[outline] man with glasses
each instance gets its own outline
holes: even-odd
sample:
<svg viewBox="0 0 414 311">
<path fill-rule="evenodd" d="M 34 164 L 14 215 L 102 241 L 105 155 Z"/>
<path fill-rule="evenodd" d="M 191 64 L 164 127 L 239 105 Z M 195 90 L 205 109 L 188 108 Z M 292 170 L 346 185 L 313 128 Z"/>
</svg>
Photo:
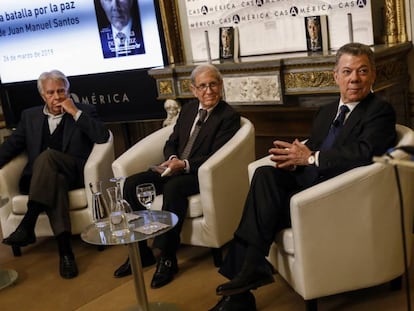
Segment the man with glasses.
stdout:
<svg viewBox="0 0 414 311">
<path fill-rule="evenodd" d="M 158 260 L 157 267 L 151 283 L 151 288 L 159 288 L 170 282 L 178 271 L 176 253 L 180 244 L 180 232 L 187 212 L 188 204 L 187 197 L 199 193 L 198 172 L 199 167 L 215 152 L 227 142 L 240 128 L 240 115 L 229 105 L 221 99 L 223 86 L 222 76 L 215 66 L 208 64 L 197 66 L 191 73 L 191 90 L 197 100 L 183 105 L 172 133 L 166 142 L 164 148 L 164 156 L 165 160 L 159 167 L 168 168 L 170 173 L 162 177 L 159 171 L 150 169 L 133 175 L 126 178 L 123 191 L 124 197 L 135 211 L 145 209 L 138 201 L 136 194 L 136 186 L 143 183 L 153 183 L 156 189 L 157 194 L 163 194 L 163 210 L 172 212 L 178 216 L 178 223 L 173 229 L 162 235 L 155 238 L 153 247 L 160 250 L 160 256 Z M 142 266 L 153 265 L 155 260 L 151 249 L 147 246 L 146 241 L 139 242 Z M 131 274 L 131 268 L 128 260 L 114 272 L 115 277 L 121 277 Z"/>
<path fill-rule="evenodd" d="M 83 168 L 95 143 L 106 143 L 109 137 L 109 133 L 102 122 L 97 119 L 96 109 L 93 105 L 75 104 L 69 96 L 69 82 L 65 75 L 58 70 L 41 73 L 37 83 L 38 90 L 45 103 L 45 106 L 36 106 L 23 111 L 18 127 L 12 134 L 0 147 L 0 168 L 22 152 L 27 152 L 28 162 L 21 175 L 19 185 L 21 193 L 30 195 L 26 213 L 15 231 L 2 242 L 8 245 L 21 247 L 37 242 L 34 230 L 37 219 L 41 211 L 46 213 L 57 241 L 60 258 L 60 275 L 64 278 L 72 278 L 78 276 L 78 271 L 71 245 L 71 226 L 69 214 L 69 207 L 68 190 L 84 187 Z"/>
</svg>

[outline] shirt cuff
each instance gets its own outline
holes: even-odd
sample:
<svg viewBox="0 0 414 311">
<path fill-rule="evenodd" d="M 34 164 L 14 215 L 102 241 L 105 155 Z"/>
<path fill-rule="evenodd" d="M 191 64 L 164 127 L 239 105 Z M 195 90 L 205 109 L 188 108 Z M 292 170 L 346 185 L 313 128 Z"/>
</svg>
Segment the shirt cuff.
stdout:
<svg viewBox="0 0 414 311">
<path fill-rule="evenodd" d="M 319 167 L 319 155 L 320 151 L 316 151 L 314 155 L 315 159 L 315 166 Z"/>
<path fill-rule="evenodd" d="M 80 110 L 78 110 L 75 115 L 74 118 L 75 121 L 77 121 L 80 117 L 82 113 L 82 111 Z"/>
<path fill-rule="evenodd" d="M 185 162 L 185 166 L 184 171 L 187 173 L 191 172 L 190 171 L 190 165 L 188 160 L 186 159 L 182 160 Z"/>
</svg>

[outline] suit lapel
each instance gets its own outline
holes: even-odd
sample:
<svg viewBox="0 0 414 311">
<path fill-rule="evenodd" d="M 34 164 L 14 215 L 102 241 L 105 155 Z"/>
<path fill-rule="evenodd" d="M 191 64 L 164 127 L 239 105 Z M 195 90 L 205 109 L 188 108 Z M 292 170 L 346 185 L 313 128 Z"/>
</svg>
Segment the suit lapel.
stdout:
<svg viewBox="0 0 414 311">
<path fill-rule="evenodd" d="M 360 121 L 363 115 L 364 115 L 371 97 L 371 95 L 369 95 L 361 101 L 354 109 L 349 116 L 342 129 L 340 134 L 338 136 L 337 140 L 340 142 L 349 135 L 354 128 Z"/>
</svg>

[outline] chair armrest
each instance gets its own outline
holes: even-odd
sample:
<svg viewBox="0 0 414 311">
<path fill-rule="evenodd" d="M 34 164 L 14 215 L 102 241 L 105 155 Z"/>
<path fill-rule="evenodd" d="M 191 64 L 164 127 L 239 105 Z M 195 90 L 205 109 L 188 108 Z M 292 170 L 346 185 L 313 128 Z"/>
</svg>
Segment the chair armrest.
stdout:
<svg viewBox="0 0 414 311">
<path fill-rule="evenodd" d="M 115 177 L 126 177 L 139 172 L 147 170 L 152 165 L 160 163 L 164 161 L 163 153 L 163 149 L 166 141 L 173 130 L 173 126 L 172 125 L 160 129 L 140 140 L 116 159 L 112 164 L 112 169 Z"/>
<path fill-rule="evenodd" d="M 27 156 L 24 152 L 13 159 L 5 165 L 0 169 L 0 196 L 1 200 L 0 205 L 0 226 L 4 237 L 11 233 L 8 230 L 7 220 L 12 212 L 12 197 L 19 194 L 19 182 L 23 169 L 27 162 Z"/>
<path fill-rule="evenodd" d="M 268 155 L 253 162 L 249 164 L 248 170 L 249 174 L 249 180 L 250 182 L 252 178 L 256 169 L 261 166 L 275 166 L 275 162 L 274 162 L 270 160 L 271 156 L 272 155 Z M 306 140 L 302 140 L 301 143 L 305 144 L 307 140 L 306 138 Z"/>
<path fill-rule="evenodd" d="M 242 126 L 240 130 L 221 148 L 216 152 L 200 166 L 198 174 L 199 175 L 200 193 L 203 210 L 204 223 L 206 231 L 212 230 L 221 231 L 220 234 L 214 234 L 222 239 L 216 247 L 219 247 L 231 238 L 240 220 L 245 200 L 248 190 L 248 179 L 247 166 L 255 157 L 255 147 L 254 128 L 250 121 L 246 126 Z"/>
<path fill-rule="evenodd" d="M 19 192 L 19 181 L 23 170 L 28 160 L 26 154 L 20 154 L 2 167 L 0 170 L 0 196 L 3 198 L 8 198 L 18 194 Z"/>
<path fill-rule="evenodd" d="M 299 284 L 309 284 L 304 280 L 318 280 L 320 288 L 334 293 L 338 291 L 332 284 L 336 284 L 334 279 L 341 279 L 341 286 L 350 285 L 346 290 L 352 289 L 353 284 L 371 286 L 398 276 L 397 272 L 390 270 L 385 272 L 383 267 L 390 267 L 389 262 L 398 262 L 397 267 L 401 267 L 399 273 L 403 271 L 401 251 L 392 251 L 401 246 L 400 216 L 398 210 L 398 196 L 396 186 L 391 186 L 395 177 L 391 167 L 376 163 L 367 166 L 356 168 L 298 193 L 291 198 L 290 208 L 295 252 L 295 265 L 300 268 L 298 272 Z M 369 280 L 371 284 L 363 284 Z"/>
<path fill-rule="evenodd" d="M 89 186 L 90 182 L 102 181 L 102 187 L 103 191 L 111 185 L 109 179 L 113 177 L 113 174 L 111 169 L 111 165 L 114 160 L 114 146 L 113 135 L 110 130 L 110 135 L 108 140 L 106 143 L 98 144 L 94 144 L 93 148 L 85 164 L 84 169 L 84 180 L 87 198 L 89 206 L 92 206 L 92 198 Z"/>
<path fill-rule="evenodd" d="M 261 166 L 267 166 L 265 165 L 271 166 L 275 166 L 275 163 L 272 161 L 270 159 L 271 156 L 270 155 L 259 159 L 253 162 L 249 163 L 248 168 L 249 180 L 250 182 L 252 178 L 256 169 Z"/>
</svg>

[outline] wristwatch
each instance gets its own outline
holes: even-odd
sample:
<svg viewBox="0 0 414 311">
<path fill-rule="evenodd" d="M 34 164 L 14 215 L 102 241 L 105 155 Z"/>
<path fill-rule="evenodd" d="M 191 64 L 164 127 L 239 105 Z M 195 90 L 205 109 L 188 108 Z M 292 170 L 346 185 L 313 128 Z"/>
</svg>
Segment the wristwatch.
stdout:
<svg viewBox="0 0 414 311">
<path fill-rule="evenodd" d="M 309 165 L 314 165 L 315 163 L 315 159 L 314 152 L 312 152 L 310 156 L 308 157 L 308 161 L 307 159 Z"/>
</svg>

